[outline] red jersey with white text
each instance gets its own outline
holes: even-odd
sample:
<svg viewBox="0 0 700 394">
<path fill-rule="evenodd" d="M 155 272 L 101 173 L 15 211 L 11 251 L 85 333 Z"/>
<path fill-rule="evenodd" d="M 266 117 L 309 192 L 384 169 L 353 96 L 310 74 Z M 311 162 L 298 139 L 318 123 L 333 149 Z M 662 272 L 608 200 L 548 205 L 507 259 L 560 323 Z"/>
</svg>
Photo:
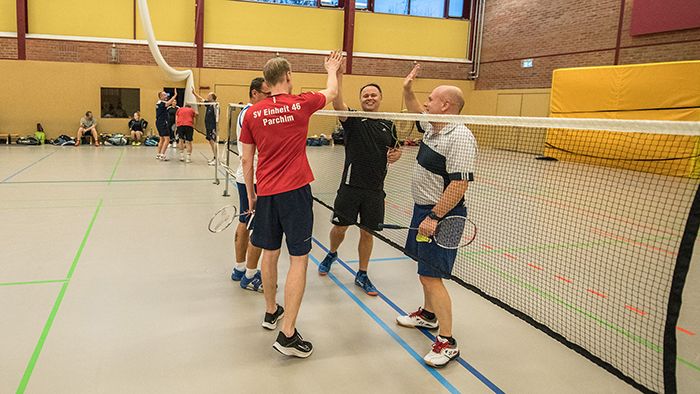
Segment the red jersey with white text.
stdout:
<svg viewBox="0 0 700 394">
<path fill-rule="evenodd" d="M 316 92 L 307 92 L 299 95 L 281 94 L 269 97 L 249 108 L 245 114 L 241 131 L 240 141 L 245 144 L 255 144 L 258 152 L 258 162 L 256 171 L 257 183 L 257 195 L 262 196 L 275 195 L 300 188 L 312 182 L 314 178 L 306 156 L 306 141 L 308 130 L 309 119 L 313 113 L 325 106 L 327 100 L 323 94 Z"/>
<path fill-rule="evenodd" d="M 194 127 L 194 123 L 195 113 L 194 109 L 189 107 L 182 107 L 177 110 L 176 115 L 176 126 L 187 126 Z"/>
</svg>

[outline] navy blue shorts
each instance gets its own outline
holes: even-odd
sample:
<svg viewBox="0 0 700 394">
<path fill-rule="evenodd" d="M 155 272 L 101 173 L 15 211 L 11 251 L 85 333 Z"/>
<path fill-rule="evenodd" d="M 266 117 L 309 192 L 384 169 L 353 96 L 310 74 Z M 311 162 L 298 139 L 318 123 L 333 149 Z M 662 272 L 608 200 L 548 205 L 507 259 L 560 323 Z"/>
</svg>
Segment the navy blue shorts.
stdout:
<svg viewBox="0 0 700 394">
<path fill-rule="evenodd" d="M 285 235 L 288 251 L 291 256 L 302 256 L 308 254 L 311 249 L 311 240 L 313 224 L 313 203 L 310 185 L 306 185 L 298 189 L 270 196 L 258 196 L 253 223 L 255 227 L 251 236 L 251 242 L 254 246 L 268 250 L 275 250 L 280 249 L 283 235 Z"/>
<path fill-rule="evenodd" d="M 405 246 L 407 255 L 418 262 L 418 274 L 422 276 L 438 278 L 450 279 L 454 263 L 457 253 L 457 249 L 446 249 L 439 246 L 434 242 L 416 242 L 417 230 L 409 230 Z M 410 226 L 417 228 L 420 224 L 428 215 L 434 206 L 432 205 L 418 205 L 414 205 L 413 214 Z M 466 207 L 462 205 L 458 205 L 449 212 L 446 216 L 466 216 Z"/>
<path fill-rule="evenodd" d="M 239 196 L 239 213 L 243 213 L 249 210 L 249 204 L 246 185 L 243 183 L 236 182 L 237 187 Z M 238 220 L 242 223 L 247 223 L 250 217 L 249 215 L 241 215 Z M 255 191 L 258 188 L 254 185 Z M 249 228 L 252 229 L 252 226 Z"/>
<path fill-rule="evenodd" d="M 156 127 L 158 132 L 159 137 L 169 137 L 171 133 L 171 132 L 167 124 L 163 123 L 156 123 Z"/>
</svg>

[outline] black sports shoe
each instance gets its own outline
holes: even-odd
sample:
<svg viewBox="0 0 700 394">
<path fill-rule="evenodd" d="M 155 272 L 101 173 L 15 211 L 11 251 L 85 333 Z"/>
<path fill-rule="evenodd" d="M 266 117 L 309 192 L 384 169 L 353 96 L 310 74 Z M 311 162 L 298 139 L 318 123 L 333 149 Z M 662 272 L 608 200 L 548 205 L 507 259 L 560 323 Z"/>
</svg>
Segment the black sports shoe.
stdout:
<svg viewBox="0 0 700 394">
<path fill-rule="evenodd" d="M 276 311 L 272 314 L 266 312 L 264 317 L 264 321 L 262 323 L 262 327 L 267 329 L 272 330 L 276 329 L 278 320 L 284 316 L 284 308 L 278 305 Z"/>
<path fill-rule="evenodd" d="M 284 355 L 302 358 L 306 358 L 310 356 L 313 351 L 313 347 L 311 343 L 304 340 L 296 329 L 292 337 L 288 338 L 280 330 L 276 341 L 273 345 L 273 348 Z"/>
</svg>

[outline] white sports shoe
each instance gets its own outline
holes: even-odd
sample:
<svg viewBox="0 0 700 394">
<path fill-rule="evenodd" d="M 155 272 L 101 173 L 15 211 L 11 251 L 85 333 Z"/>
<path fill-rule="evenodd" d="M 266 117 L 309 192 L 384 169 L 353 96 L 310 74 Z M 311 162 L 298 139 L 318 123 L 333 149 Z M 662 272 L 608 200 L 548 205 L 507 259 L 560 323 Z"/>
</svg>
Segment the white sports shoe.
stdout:
<svg viewBox="0 0 700 394">
<path fill-rule="evenodd" d="M 460 353 L 456 343 L 452 346 L 448 340 L 441 337 L 442 336 L 437 336 L 431 350 L 424 358 L 424 362 L 428 365 L 435 368 L 440 368 L 446 366 L 451 361 L 459 357 Z"/>
<path fill-rule="evenodd" d="M 214 166 L 216 163 L 216 159 L 211 159 L 213 160 L 208 161 L 208 165 L 210 166 Z"/>
<path fill-rule="evenodd" d="M 180 152 L 179 155 L 179 161 L 185 161 L 185 154 L 182 152 Z"/>
<path fill-rule="evenodd" d="M 185 163 L 186 161 L 186 163 L 190 163 L 192 162 L 191 157 L 191 155 L 187 154 L 189 155 L 186 155 Z"/>
<path fill-rule="evenodd" d="M 416 328 L 437 329 L 439 325 L 437 318 L 430 320 L 426 319 L 422 314 L 424 309 L 420 308 L 418 310 L 407 315 L 398 316 L 396 320 L 398 324 L 405 327 Z"/>
</svg>

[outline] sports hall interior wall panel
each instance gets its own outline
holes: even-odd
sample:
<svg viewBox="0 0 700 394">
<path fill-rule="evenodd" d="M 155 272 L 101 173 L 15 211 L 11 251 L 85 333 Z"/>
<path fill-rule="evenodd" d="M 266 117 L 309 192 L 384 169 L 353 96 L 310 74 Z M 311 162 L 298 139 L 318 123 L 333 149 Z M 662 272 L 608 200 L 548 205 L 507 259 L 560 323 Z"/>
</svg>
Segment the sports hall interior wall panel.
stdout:
<svg viewBox="0 0 700 394">
<path fill-rule="evenodd" d="M 357 12 L 355 16 L 354 49 L 357 52 L 456 58 L 463 59 L 467 57 L 469 29 L 469 22 L 464 20 L 420 17 L 362 12 Z"/>
<path fill-rule="evenodd" d="M 190 43 L 194 42 L 195 30 L 195 0 L 148 0 L 149 11 L 154 32 L 158 41 L 163 41 L 186 42 Z M 140 14 L 137 7 L 136 12 L 136 39 L 146 40 L 140 20 Z M 129 21 L 130 37 L 133 36 L 133 21 Z M 129 17 L 133 19 L 133 14 L 129 12 Z"/>
<path fill-rule="evenodd" d="M 57 1 L 53 0 L 29 0 L 27 5 L 29 33 L 95 37 L 124 38 L 133 38 L 133 0 L 94 1 L 88 0 Z"/>
<path fill-rule="evenodd" d="M 41 122 L 49 138 L 62 134 L 74 135 L 81 115 L 90 109 L 98 115 L 100 108 L 100 87 L 139 88 L 141 110 L 143 117 L 154 125 L 156 94 L 165 87 L 182 87 L 185 83 L 174 83 L 167 80 L 159 68 L 154 65 L 124 65 L 64 62 L 0 60 L 0 66 L 7 81 L 0 91 L 0 100 L 9 102 L 0 114 L 0 132 L 33 133 L 36 123 Z M 345 78 L 344 91 L 347 103 L 355 108 L 359 106 L 358 91 L 361 86 L 371 81 L 379 83 L 383 87 L 385 100 L 382 108 L 388 111 L 400 111 L 402 103 L 401 93 L 403 77 L 372 77 L 351 75 Z M 227 91 L 225 87 L 234 85 L 247 86 L 252 78 L 261 74 L 260 70 L 229 70 L 204 68 L 195 70 L 195 86 L 203 93 L 210 91 L 217 92 L 217 86 L 221 85 L 221 91 Z M 314 73 L 296 72 L 294 79 L 296 93 L 304 86 L 325 86 L 325 73 Z M 103 132 L 127 132 L 127 119 L 103 119 L 98 116 L 98 131 Z M 428 90 L 445 80 L 424 78 L 416 82 L 416 87 L 419 91 Z M 246 102 L 248 97 L 223 97 L 221 102 L 224 106 L 230 102 Z M 470 89 L 471 81 L 450 81 L 465 91 Z M 41 92 L 41 95 L 27 95 L 26 92 Z"/>
<path fill-rule="evenodd" d="M 0 0 L 0 32 L 17 32 L 16 7 L 16 0 Z"/>
<path fill-rule="evenodd" d="M 368 75 L 404 77 L 409 73 L 413 66 L 413 61 L 408 60 L 384 59 L 353 57 L 353 73 L 360 75 Z M 421 77 L 448 80 L 466 80 L 470 69 L 470 65 L 465 63 L 450 63 L 421 61 Z"/>
<path fill-rule="evenodd" d="M 475 89 L 508 89 L 548 87 L 551 83 L 551 71 L 556 68 L 615 64 L 618 32 L 620 30 L 620 47 L 617 59 L 619 64 L 627 64 L 700 59 L 700 29 L 694 29 L 633 37 L 629 35 L 633 0 L 625 0 L 623 19 L 620 26 L 621 0 L 601 0 L 593 2 L 584 2 L 573 0 L 565 0 L 554 2 L 544 2 L 532 0 L 491 0 L 486 2 L 483 42 L 480 74 Z M 534 64 L 533 68 L 521 68 L 520 60 L 533 57 Z"/>
<path fill-rule="evenodd" d="M 17 59 L 17 40 L 14 38 L 0 38 L 0 59 Z"/>
<path fill-rule="evenodd" d="M 282 48 L 295 48 L 325 50 L 330 50 L 342 47 L 343 29 L 343 13 L 340 9 L 300 7 L 275 4 L 267 4 L 239 1 L 214 0 L 205 2 L 205 39 L 207 43 L 236 45 L 263 46 Z"/>
<path fill-rule="evenodd" d="M 36 60 L 85 63 L 109 63 L 111 58 L 111 48 L 112 44 L 80 41 L 64 41 L 37 39 L 28 39 L 27 44 L 27 60 Z M 117 44 L 118 55 L 120 64 L 141 65 L 156 65 L 146 45 Z M 177 67 L 194 67 L 196 60 L 196 48 L 159 46 L 166 61 L 171 65 Z"/>
<path fill-rule="evenodd" d="M 574 54 L 537 58 L 533 59 L 534 67 L 523 70 L 520 59 L 481 63 L 480 75 L 476 82 L 476 89 L 513 89 L 546 88 L 550 87 L 553 69 L 576 66 L 595 66 L 612 64 L 614 57 L 614 50 L 589 53 Z"/>
</svg>

